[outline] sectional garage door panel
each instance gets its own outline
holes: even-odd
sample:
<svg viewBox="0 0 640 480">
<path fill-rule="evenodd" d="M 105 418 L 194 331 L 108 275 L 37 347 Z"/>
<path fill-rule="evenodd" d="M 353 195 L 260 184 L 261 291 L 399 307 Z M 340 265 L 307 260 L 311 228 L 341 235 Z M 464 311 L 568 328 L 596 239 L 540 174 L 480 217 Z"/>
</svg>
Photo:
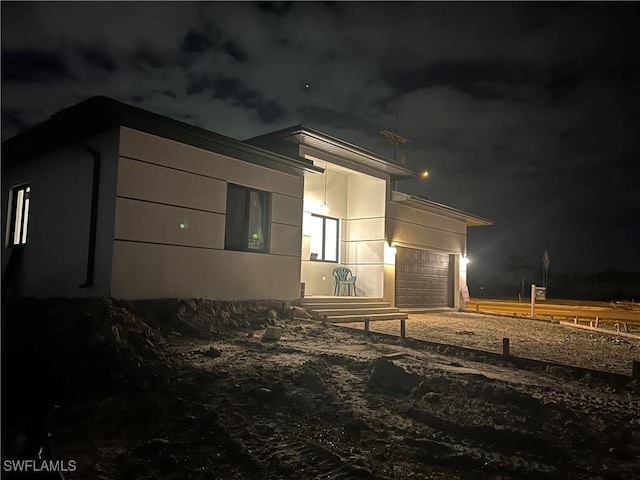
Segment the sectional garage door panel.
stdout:
<svg viewBox="0 0 640 480">
<path fill-rule="evenodd" d="M 430 251 L 402 247 L 398 247 L 396 255 L 396 307 L 449 307 L 450 272 L 449 255 Z"/>
</svg>

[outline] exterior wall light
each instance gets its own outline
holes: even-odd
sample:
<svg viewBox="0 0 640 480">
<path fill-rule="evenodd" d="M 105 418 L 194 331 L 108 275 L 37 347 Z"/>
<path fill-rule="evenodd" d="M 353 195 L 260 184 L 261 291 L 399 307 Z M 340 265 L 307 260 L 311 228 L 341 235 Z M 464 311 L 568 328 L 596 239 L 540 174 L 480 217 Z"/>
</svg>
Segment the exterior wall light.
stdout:
<svg viewBox="0 0 640 480">
<path fill-rule="evenodd" d="M 384 244 L 384 263 L 388 265 L 395 265 L 395 259 L 397 251 L 397 249 L 395 243 L 390 244 L 386 242 Z"/>
<path fill-rule="evenodd" d="M 428 171 L 424 170 L 421 174 L 421 178 L 427 178 L 429 175 Z"/>
</svg>

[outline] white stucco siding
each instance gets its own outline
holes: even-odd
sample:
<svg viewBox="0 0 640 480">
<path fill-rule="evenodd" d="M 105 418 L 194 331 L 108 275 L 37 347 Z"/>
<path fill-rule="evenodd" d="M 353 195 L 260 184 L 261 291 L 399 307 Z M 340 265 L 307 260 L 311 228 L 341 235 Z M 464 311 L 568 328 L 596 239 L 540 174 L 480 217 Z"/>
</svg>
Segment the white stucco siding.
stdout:
<svg viewBox="0 0 640 480">
<path fill-rule="evenodd" d="M 226 201 L 226 182 L 196 174 L 127 158 L 120 158 L 118 176 L 117 192 L 118 196 L 218 213 L 224 213 Z"/>
<path fill-rule="evenodd" d="M 120 240 L 153 243 L 191 247 L 213 248 L 224 249 L 224 233 L 225 215 L 191 209 L 122 198 L 118 198 L 116 206 L 116 218 L 115 239 Z"/>
<path fill-rule="evenodd" d="M 83 143 L 96 149 L 100 153 L 101 162 L 96 236 L 95 267 L 93 284 L 87 288 L 78 287 L 87 279 L 94 155 L 77 145 L 70 145 L 33 159 L 27 160 L 2 171 L 2 226 L 6 230 L 9 190 L 14 186 L 25 183 L 31 184 L 27 241 L 19 271 L 9 291 L 21 296 L 56 297 L 108 296 L 110 292 L 111 261 L 115 202 L 115 192 L 117 165 L 118 131 L 114 129 L 87 139 Z M 11 250 L 5 246 L 3 234 L 3 272 Z"/>
<path fill-rule="evenodd" d="M 242 300 L 266 298 L 293 299 L 299 295 L 302 218 L 303 178 L 259 166 L 130 129 L 122 128 L 117 208 L 115 224 L 112 294 L 118 298 L 198 297 L 223 300 Z M 243 252 L 225 250 L 225 235 L 227 208 L 227 187 L 229 183 L 255 188 L 270 193 L 269 253 Z"/>
<path fill-rule="evenodd" d="M 286 174 L 269 168 L 263 167 L 164 138 L 122 127 L 120 143 L 120 156 L 177 169 L 187 172 L 263 190 L 273 192 L 277 192 L 297 198 L 302 198 L 303 183 L 300 177 Z"/>
<path fill-rule="evenodd" d="M 464 253 L 466 249 L 466 226 L 465 222 L 426 212 L 392 202 L 388 202 L 387 207 L 386 236 L 389 242 L 394 242 L 408 247 L 430 249 L 447 253 Z"/>
<path fill-rule="evenodd" d="M 285 224 L 272 223 L 271 230 L 271 241 L 270 250 L 271 254 L 289 256 L 294 257 L 300 260 L 300 241 L 302 233 L 302 228 L 298 226 L 285 225 Z"/>
<path fill-rule="evenodd" d="M 229 300 L 276 299 L 288 300 L 299 297 L 299 274 L 300 262 L 299 257 L 273 255 L 260 255 L 252 253 L 140 243 L 114 241 L 113 297 L 125 299 L 147 299 L 172 297 L 221 299 Z"/>
</svg>

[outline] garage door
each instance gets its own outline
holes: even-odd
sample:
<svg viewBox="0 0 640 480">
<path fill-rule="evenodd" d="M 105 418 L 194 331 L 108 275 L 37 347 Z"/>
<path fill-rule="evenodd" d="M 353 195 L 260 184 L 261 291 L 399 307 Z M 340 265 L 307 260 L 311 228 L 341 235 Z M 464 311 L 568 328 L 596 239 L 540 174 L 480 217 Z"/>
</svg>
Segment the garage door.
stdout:
<svg viewBox="0 0 640 480">
<path fill-rule="evenodd" d="M 450 306 L 450 280 L 449 255 L 430 251 L 402 247 L 398 247 L 396 255 L 396 307 L 445 307 Z"/>
</svg>

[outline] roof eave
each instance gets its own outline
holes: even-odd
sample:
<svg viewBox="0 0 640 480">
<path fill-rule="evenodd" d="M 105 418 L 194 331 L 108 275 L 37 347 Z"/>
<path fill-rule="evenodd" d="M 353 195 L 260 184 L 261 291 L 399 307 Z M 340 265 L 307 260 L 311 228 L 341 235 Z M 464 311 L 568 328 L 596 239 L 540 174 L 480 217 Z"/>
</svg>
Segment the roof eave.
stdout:
<svg viewBox="0 0 640 480">
<path fill-rule="evenodd" d="M 4 169 L 22 160 L 44 154 L 48 151 L 71 144 L 110 128 L 122 126 L 160 136 L 259 165 L 277 169 L 291 174 L 322 173 L 323 169 L 315 166 L 309 160 L 292 158 L 197 127 L 104 97 L 94 97 L 53 115 L 47 120 L 2 143 Z"/>
<path fill-rule="evenodd" d="M 392 191 L 392 201 L 436 214 L 458 219 L 464 221 L 469 226 L 488 226 L 493 225 L 493 221 L 469 213 L 449 206 L 397 191 Z"/>
<path fill-rule="evenodd" d="M 358 146 L 324 133 L 305 125 L 297 125 L 291 127 L 246 140 L 246 142 L 252 143 L 271 138 L 280 138 L 285 139 L 289 137 L 296 137 L 297 142 L 302 145 L 314 147 L 305 142 L 305 136 L 312 137 L 319 141 L 336 149 L 345 150 L 357 156 L 364 157 L 374 165 L 368 165 L 389 175 L 392 180 L 399 180 L 413 178 L 419 178 L 421 173 L 401 164 L 369 151 Z"/>
</svg>

